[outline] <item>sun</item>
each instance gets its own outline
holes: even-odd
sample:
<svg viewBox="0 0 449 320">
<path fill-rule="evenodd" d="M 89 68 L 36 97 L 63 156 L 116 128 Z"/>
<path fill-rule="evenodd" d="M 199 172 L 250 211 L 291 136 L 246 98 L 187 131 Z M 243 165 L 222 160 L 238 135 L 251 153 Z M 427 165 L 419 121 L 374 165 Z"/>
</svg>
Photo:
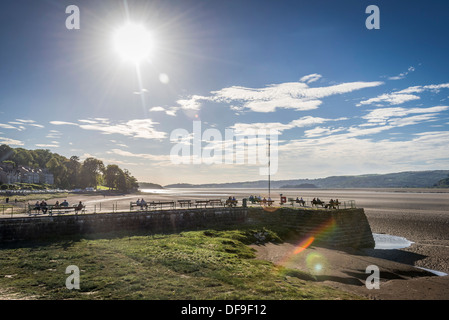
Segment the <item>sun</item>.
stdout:
<svg viewBox="0 0 449 320">
<path fill-rule="evenodd" d="M 113 40 L 114 46 L 119 55 L 125 60 L 137 64 L 150 57 L 154 46 L 154 37 L 142 24 L 128 23 L 114 31 Z"/>
</svg>

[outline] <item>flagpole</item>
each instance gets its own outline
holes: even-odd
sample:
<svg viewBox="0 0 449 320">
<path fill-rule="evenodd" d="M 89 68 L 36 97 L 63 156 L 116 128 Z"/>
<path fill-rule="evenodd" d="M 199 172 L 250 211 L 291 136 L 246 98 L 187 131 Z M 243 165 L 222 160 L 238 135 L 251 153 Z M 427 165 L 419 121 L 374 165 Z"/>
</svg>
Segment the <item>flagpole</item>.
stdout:
<svg viewBox="0 0 449 320">
<path fill-rule="evenodd" d="M 269 197 L 271 200 L 271 174 L 270 170 L 271 162 L 271 156 L 270 149 L 271 145 L 270 141 L 270 137 L 268 137 L 268 185 Z"/>
</svg>

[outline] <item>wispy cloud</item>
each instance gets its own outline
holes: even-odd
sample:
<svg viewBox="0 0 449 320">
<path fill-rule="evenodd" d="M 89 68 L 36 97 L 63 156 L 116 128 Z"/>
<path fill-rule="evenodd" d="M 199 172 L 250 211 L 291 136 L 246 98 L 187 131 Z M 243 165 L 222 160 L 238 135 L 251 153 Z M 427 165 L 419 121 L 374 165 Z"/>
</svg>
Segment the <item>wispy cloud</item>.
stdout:
<svg viewBox="0 0 449 320">
<path fill-rule="evenodd" d="M 408 139 L 395 140 L 391 139 L 374 140 L 367 135 L 363 135 L 355 131 L 353 137 L 346 133 L 312 137 L 289 141 L 284 144 L 279 145 L 279 154 L 283 156 L 279 160 L 279 167 L 285 168 L 284 174 L 292 174 L 297 176 L 297 168 L 307 168 L 308 175 L 315 174 L 321 176 L 334 175 L 338 172 L 349 171 L 353 174 L 364 173 L 375 173 L 413 170 L 428 169 L 429 165 L 435 168 L 447 167 L 447 160 L 449 156 L 449 150 L 446 145 L 449 140 L 449 132 L 445 131 L 427 132 L 418 133 L 410 135 Z M 380 126 L 377 130 L 383 130 Z"/>
<path fill-rule="evenodd" d="M 150 119 L 136 119 L 134 120 L 130 120 L 124 123 L 116 124 L 107 124 L 103 123 L 93 124 L 85 124 L 79 125 L 79 127 L 86 130 L 90 130 L 99 131 L 105 134 L 120 134 L 125 136 L 129 136 L 134 138 L 151 139 L 161 139 L 165 138 L 167 134 L 165 132 L 161 132 L 154 129 L 154 125 L 159 123 L 154 122 Z"/>
<path fill-rule="evenodd" d="M 442 89 L 449 88 L 449 83 L 445 83 L 443 84 L 434 85 L 416 86 L 408 87 L 408 88 L 390 93 L 383 94 L 373 98 L 359 102 L 356 106 L 369 105 L 374 105 L 378 106 L 387 105 L 397 105 L 402 104 L 409 101 L 418 100 L 422 98 L 415 94 L 420 93 L 427 91 L 438 93 Z"/>
<path fill-rule="evenodd" d="M 390 119 L 394 119 L 394 123 L 399 123 L 398 118 L 410 115 L 411 114 L 425 114 L 425 117 L 422 119 L 432 119 L 436 117 L 438 113 L 449 109 L 449 106 L 434 106 L 436 107 L 422 108 L 404 108 L 400 107 L 390 108 L 381 108 L 370 111 L 367 115 L 363 116 L 362 118 L 367 120 L 369 124 L 370 123 L 381 124 L 385 124 L 390 121 Z"/>
<path fill-rule="evenodd" d="M 99 131 L 103 134 L 118 134 L 134 138 L 151 139 L 163 139 L 168 135 L 164 132 L 158 131 L 154 128 L 154 124 L 160 124 L 149 119 L 134 119 L 126 122 L 115 124 L 111 123 L 109 119 L 103 118 L 95 118 L 92 120 L 78 120 L 82 123 L 77 123 L 62 121 L 50 121 L 51 124 L 56 125 L 73 125 L 85 130 Z"/>
<path fill-rule="evenodd" d="M 148 91 L 147 89 L 143 88 L 139 91 L 136 91 L 132 93 L 136 95 L 141 95 L 147 93 Z"/>
<path fill-rule="evenodd" d="M 201 106 L 201 100 L 209 100 L 209 98 L 204 96 L 194 95 L 185 99 L 181 99 L 177 100 L 177 103 L 180 105 L 181 109 L 188 110 L 199 110 Z"/>
<path fill-rule="evenodd" d="M 59 144 L 35 144 L 36 147 L 45 148 L 55 148 L 59 147 Z"/>
<path fill-rule="evenodd" d="M 274 112 L 277 108 L 292 109 L 302 111 L 312 110 L 318 108 L 322 103 L 321 99 L 334 95 L 347 93 L 365 88 L 373 87 L 382 85 L 384 82 L 354 82 L 344 83 L 330 86 L 310 88 L 306 83 L 300 82 L 292 82 L 270 85 L 263 88 L 250 88 L 238 86 L 234 86 L 211 92 L 212 95 L 207 99 L 211 101 L 232 103 L 234 106 L 239 105 L 243 111 L 245 109 L 255 112 Z"/>
<path fill-rule="evenodd" d="M 237 123 L 230 127 L 238 133 L 244 134 L 252 130 L 272 130 L 279 134 L 286 130 L 297 128 L 306 127 L 331 121 L 335 121 L 348 120 L 344 117 L 333 119 L 329 119 L 318 117 L 306 116 L 301 118 L 297 119 L 285 124 L 279 122 L 263 123 Z"/>
<path fill-rule="evenodd" d="M 398 75 L 387 78 L 390 80 L 398 80 L 403 79 L 410 73 L 415 71 L 415 68 L 412 66 L 411 66 L 406 70 L 408 71 L 403 72 Z"/>
<path fill-rule="evenodd" d="M 160 106 L 156 106 L 149 109 L 150 112 L 164 112 L 168 115 L 172 116 L 176 116 L 176 112 L 181 108 L 179 107 L 173 107 L 165 108 Z"/>
<path fill-rule="evenodd" d="M 23 146 L 25 144 L 22 141 L 14 139 L 4 137 L 0 137 L 0 143 L 3 144 L 19 146 Z"/>
<path fill-rule="evenodd" d="M 107 152 L 107 153 L 111 154 L 115 154 L 120 156 L 138 158 L 154 161 L 170 161 L 170 156 L 168 155 L 156 155 L 139 153 L 135 153 L 119 149 L 113 149 Z"/>
<path fill-rule="evenodd" d="M 16 127 L 11 125 L 12 124 L 6 124 L 0 123 L 0 128 L 9 129 L 15 129 L 20 131 L 20 129 Z"/>
<path fill-rule="evenodd" d="M 301 82 L 310 83 L 314 82 L 318 80 L 322 77 L 320 74 L 315 73 L 313 74 L 307 75 L 301 78 L 300 80 Z"/>
<path fill-rule="evenodd" d="M 79 124 L 71 122 L 63 121 L 50 121 L 49 123 L 53 125 L 71 125 L 78 126 Z"/>
<path fill-rule="evenodd" d="M 32 120 L 17 119 L 14 121 L 10 121 L 9 120 L 7 124 L 4 123 L 0 123 L 0 128 L 9 129 L 14 129 L 19 131 L 23 131 L 27 129 L 26 128 L 30 126 L 40 128 L 44 128 L 44 126 L 36 123 L 34 122 L 36 121 Z"/>
</svg>

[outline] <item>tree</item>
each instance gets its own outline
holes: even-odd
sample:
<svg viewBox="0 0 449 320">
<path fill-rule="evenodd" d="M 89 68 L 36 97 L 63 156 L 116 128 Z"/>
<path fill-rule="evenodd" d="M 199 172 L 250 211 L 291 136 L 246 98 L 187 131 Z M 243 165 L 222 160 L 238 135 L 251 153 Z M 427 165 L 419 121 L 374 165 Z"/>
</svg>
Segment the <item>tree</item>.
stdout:
<svg viewBox="0 0 449 320">
<path fill-rule="evenodd" d="M 100 184 L 105 169 L 104 165 L 102 161 L 94 158 L 90 157 L 85 159 L 82 165 L 80 179 L 81 177 L 81 186 L 84 188 L 88 187 L 92 187 L 96 188 L 98 184 Z"/>
<path fill-rule="evenodd" d="M 57 156 L 54 156 L 47 162 L 46 167 L 52 173 L 54 177 L 54 184 L 58 187 L 66 187 L 66 175 L 67 169 L 59 160 Z"/>
<path fill-rule="evenodd" d="M 139 185 L 136 178 L 133 176 L 131 174 L 127 169 L 124 169 L 124 173 L 126 178 L 126 189 L 127 191 L 136 190 L 139 188 Z"/>
<path fill-rule="evenodd" d="M 10 160 L 11 157 L 14 153 L 14 149 L 13 149 L 7 145 L 4 144 L 0 146 L 0 162 L 2 162 L 6 160 Z"/>
<path fill-rule="evenodd" d="M 21 148 L 16 148 L 15 150 L 14 148 L 14 153 L 11 160 L 15 162 L 17 166 L 27 166 L 32 167 L 34 162 L 34 159 L 32 153 L 31 154 L 28 150 Z"/>
<path fill-rule="evenodd" d="M 56 153 L 52 153 L 49 149 L 44 149 L 28 150 L 21 148 L 12 148 L 5 144 L 0 145 L 0 163 L 12 166 L 14 169 L 18 166 L 25 166 L 37 169 L 40 168 L 46 168 L 49 172 L 53 174 L 55 187 L 67 189 L 92 187 L 96 187 L 102 184 L 104 179 L 107 186 L 113 189 L 117 189 L 123 191 L 133 190 L 138 188 L 137 180 L 130 174 L 128 170 L 122 170 L 116 165 L 108 165 L 111 166 L 107 173 L 103 161 L 90 157 L 81 162 L 78 156 L 73 156 L 69 159 Z"/>
<path fill-rule="evenodd" d="M 105 170 L 104 181 L 105 179 L 105 185 L 110 189 L 119 189 L 119 186 L 123 188 L 123 183 L 124 175 L 123 171 L 116 165 L 108 165 Z M 125 182 L 125 188 L 126 186 L 126 180 Z"/>
<path fill-rule="evenodd" d="M 65 165 L 67 169 L 67 173 L 68 187 L 69 188 L 71 189 L 80 187 L 81 181 L 81 169 L 82 165 L 79 161 L 79 157 L 77 156 L 71 156 L 69 161 L 65 160 Z"/>
</svg>

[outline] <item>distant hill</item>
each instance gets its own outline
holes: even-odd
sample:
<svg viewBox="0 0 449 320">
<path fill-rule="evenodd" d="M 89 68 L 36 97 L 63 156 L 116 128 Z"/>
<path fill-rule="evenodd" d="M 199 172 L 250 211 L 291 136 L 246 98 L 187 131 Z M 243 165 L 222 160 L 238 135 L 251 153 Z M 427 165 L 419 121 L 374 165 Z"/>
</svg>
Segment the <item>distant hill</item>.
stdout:
<svg viewBox="0 0 449 320">
<path fill-rule="evenodd" d="M 164 187 L 158 184 L 146 182 L 138 182 L 139 186 L 139 189 L 164 189 Z"/>
<path fill-rule="evenodd" d="M 440 188 L 449 188 L 449 177 L 446 178 L 439 181 L 435 184 L 435 187 Z"/>
<path fill-rule="evenodd" d="M 298 179 L 271 181 L 271 188 L 278 189 L 290 186 L 309 185 L 313 185 L 319 188 L 329 188 L 333 189 L 344 188 L 427 188 L 436 187 L 440 181 L 448 178 L 449 170 L 435 170 L 431 171 L 412 171 L 384 174 L 374 174 L 351 176 L 332 176 L 324 178 L 314 179 Z M 192 184 L 182 183 L 167 185 L 166 188 L 266 188 L 268 184 L 267 180 L 252 181 L 229 183 L 199 184 Z"/>
<path fill-rule="evenodd" d="M 317 188 L 317 186 L 311 183 L 301 183 L 303 184 L 295 185 L 286 185 L 279 187 L 282 189 L 289 188 L 302 189 L 306 189 Z"/>
</svg>

